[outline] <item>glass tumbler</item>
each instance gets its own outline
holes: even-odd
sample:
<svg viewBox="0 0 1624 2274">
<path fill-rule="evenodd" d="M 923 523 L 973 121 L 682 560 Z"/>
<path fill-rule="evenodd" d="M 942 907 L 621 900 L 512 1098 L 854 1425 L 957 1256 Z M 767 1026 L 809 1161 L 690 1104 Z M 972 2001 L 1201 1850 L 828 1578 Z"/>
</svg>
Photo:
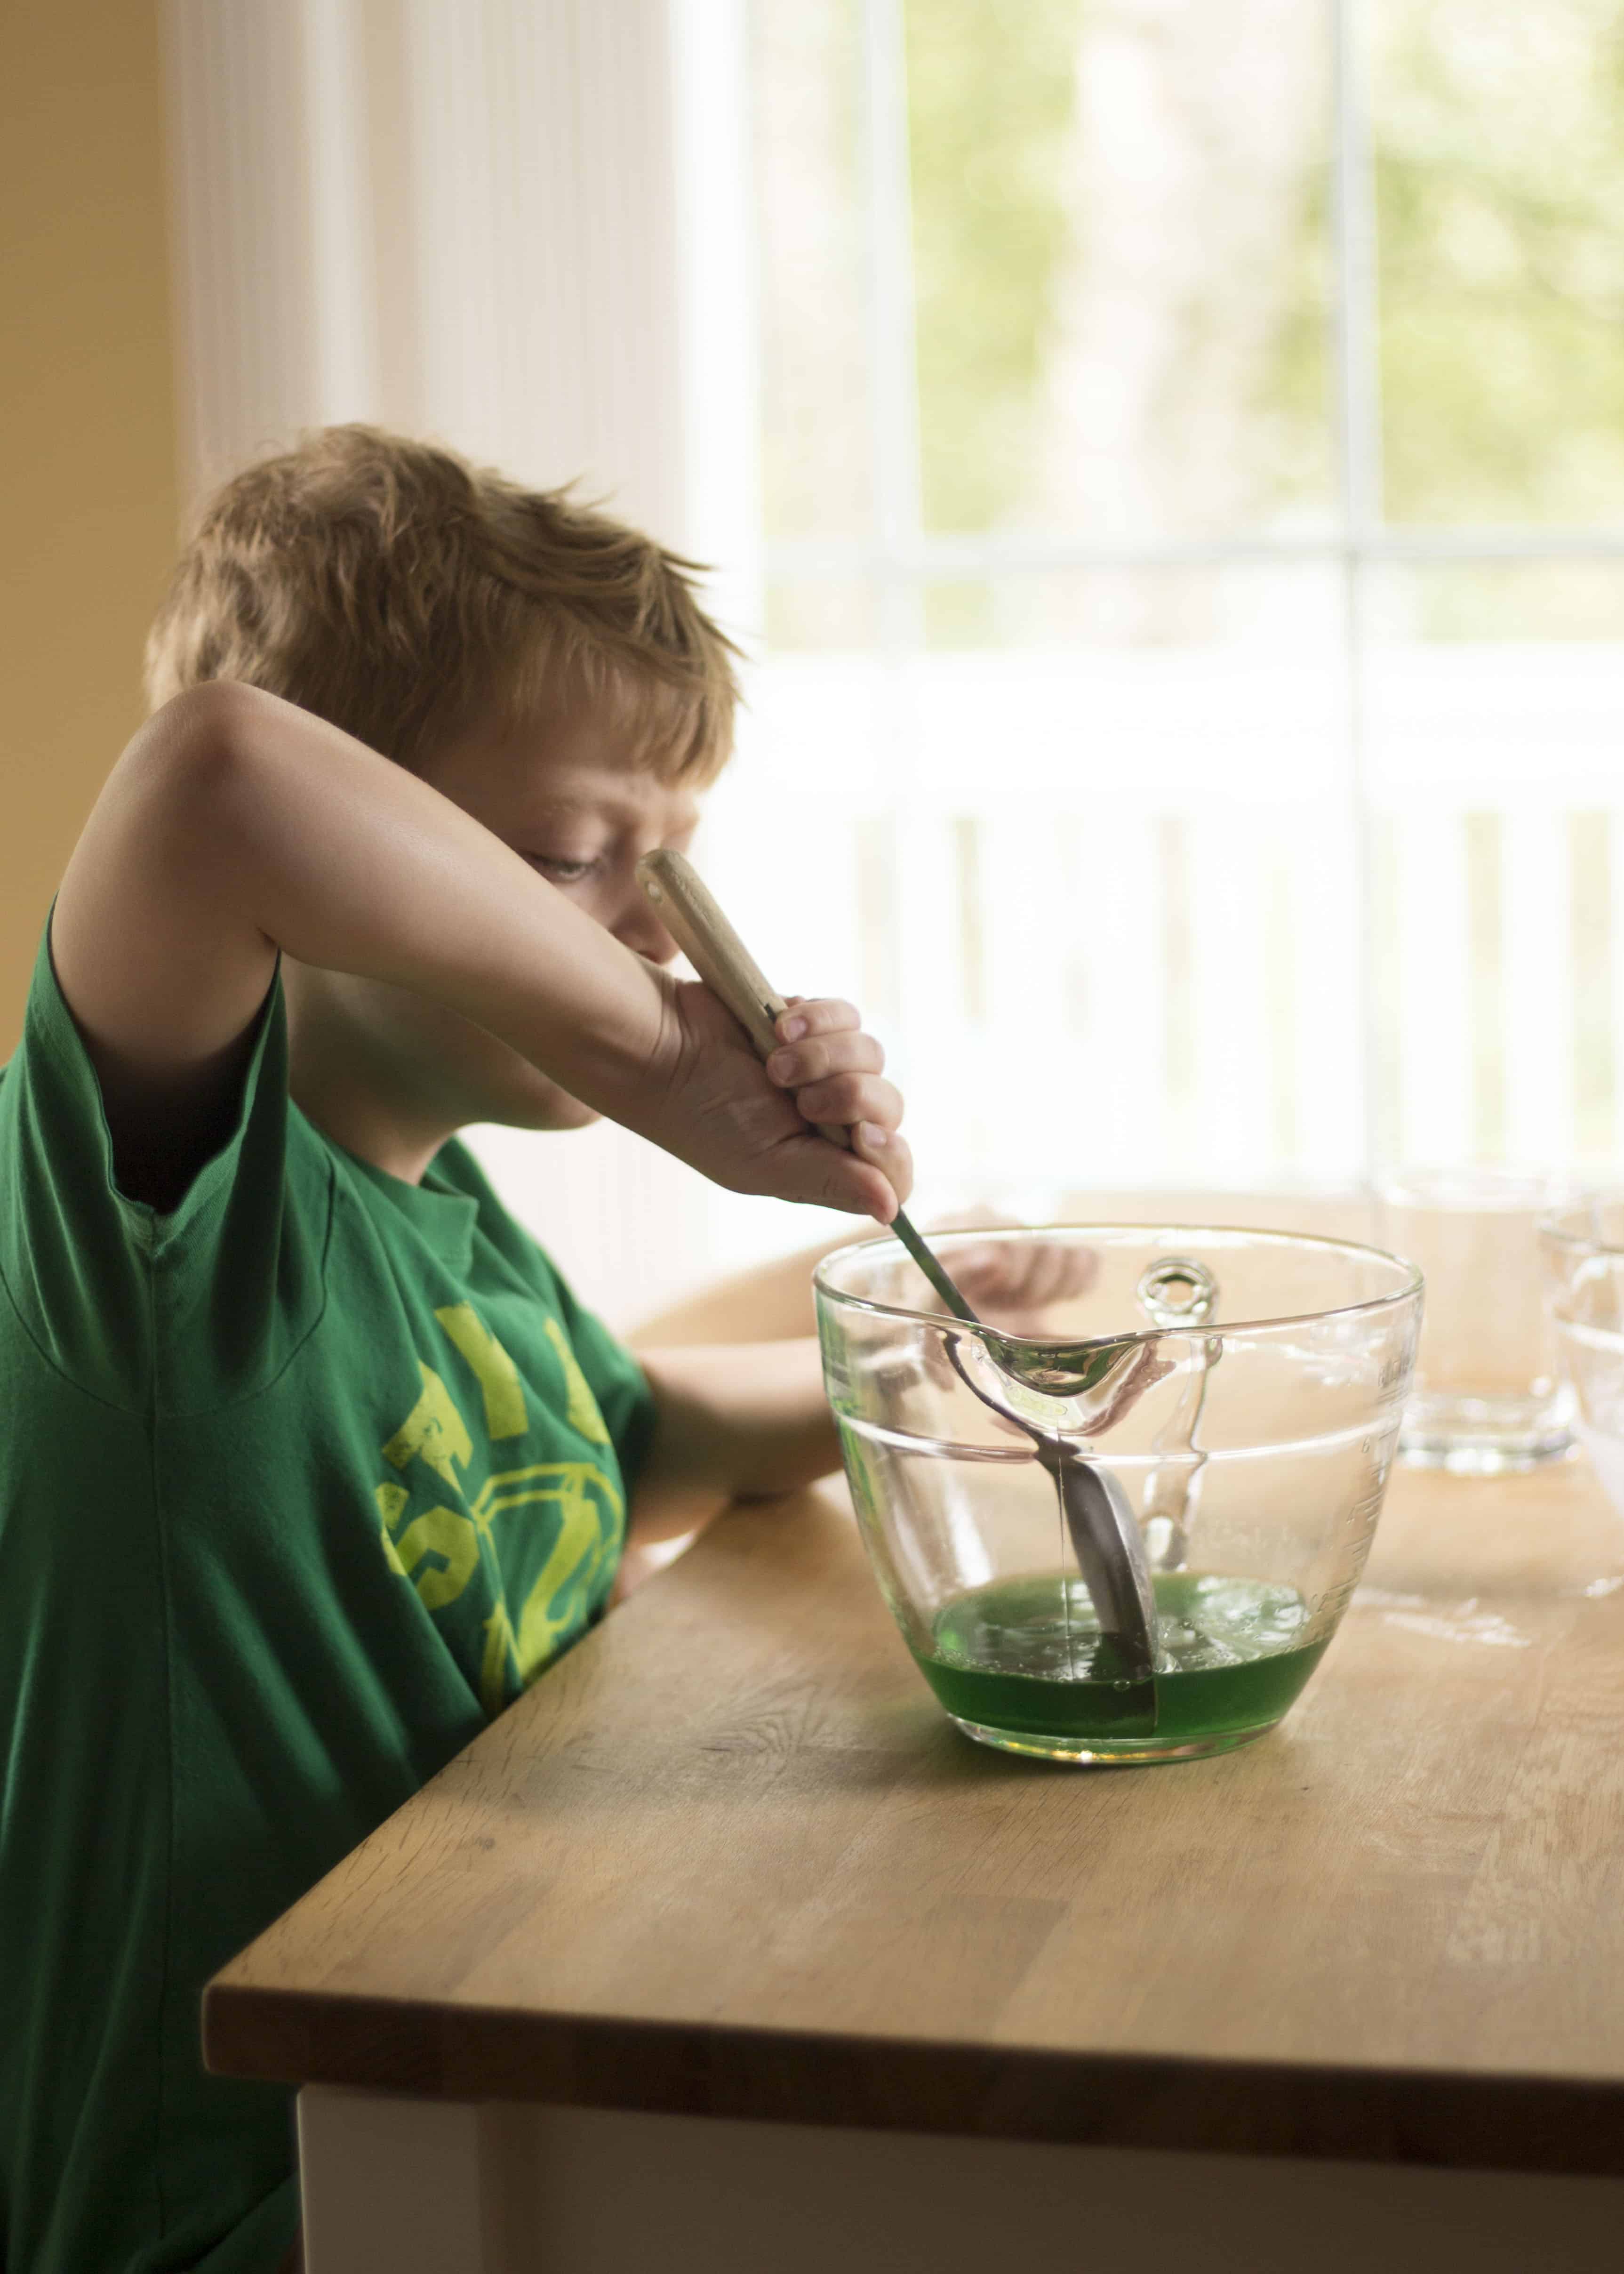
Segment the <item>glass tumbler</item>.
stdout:
<svg viewBox="0 0 1624 2274">
<path fill-rule="evenodd" d="M 1570 1398 L 1559 1376 L 1554 1344 L 1543 1297 L 1538 1223 L 1568 1196 L 1566 1186 L 1545 1173 L 1479 1168 L 1405 1171 L 1380 1189 L 1377 1206 L 1377 1238 L 1384 1247 L 1410 1259 L 1425 1274 L 1426 1316 L 1415 1388 L 1401 1433 L 1401 1456 L 1407 1463 L 1484 1476 L 1526 1470 L 1568 1450 Z"/>
<path fill-rule="evenodd" d="M 1545 1294 L 1561 1376 L 1572 1397 L 1576 1434 L 1616 1511 L 1624 1516 L 1624 1198 L 1598 1196 L 1551 1213 L 1538 1226 Z"/>
<path fill-rule="evenodd" d="M 1353 1244 L 1243 1230 L 1112 1224 L 1013 1229 L 936 1238 L 944 1261 L 1004 1244 L 1064 1243 L 1081 1291 L 1041 1311 L 969 1325 L 946 1316 L 898 1240 L 882 1237 L 827 1257 L 814 1276 L 824 1372 L 863 1539 L 880 1587 L 921 1674 L 959 1728 L 987 1744 L 1071 1763 L 1124 1764 L 1181 1759 L 1224 1751 L 1262 1735 L 1282 1717 L 1319 1662 L 1360 1575 L 1377 1519 L 1413 1370 L 1421 1311 L 1421 1277 L 1411 1264 Z M 1094 1469 L 1142 1547 L 1154 1610 L 1152 1671 L 1127 1674 L 1089 1587 L 1057 1480 L 1064 1448 Z M 1083 1388 L 1053 1396 L 1010 1379 L 1057 1365 Z M 1034 1284 L 1012 1258 L 1007 1283 Z"/>
</svg>

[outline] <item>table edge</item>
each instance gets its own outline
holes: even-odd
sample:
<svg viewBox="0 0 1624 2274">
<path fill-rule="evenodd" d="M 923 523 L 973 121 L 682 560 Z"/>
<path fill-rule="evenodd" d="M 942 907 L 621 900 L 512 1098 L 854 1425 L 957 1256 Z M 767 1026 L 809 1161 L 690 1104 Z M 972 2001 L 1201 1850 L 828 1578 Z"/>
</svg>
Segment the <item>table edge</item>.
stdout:
<svg viewBox="0 0 1624 2274">
<path fill-rule="evenodd" d="M 214 1982 L 204 1996 L 205 2064 L 213 2074 L 296 2085 L 320 2083 L 442 2101 L 532 2103 L 1076 2145 L 1360 2161 L 1448 2168 L 1624 2177 L 1624 2079 L 1316 2064 L 846 2037 L 712 2023 L 617 2020 L 593 2014 L 517 2014 L 500 2007 L 432 2007 L 369 1996 L 283 1992 Z"/>
</svg>

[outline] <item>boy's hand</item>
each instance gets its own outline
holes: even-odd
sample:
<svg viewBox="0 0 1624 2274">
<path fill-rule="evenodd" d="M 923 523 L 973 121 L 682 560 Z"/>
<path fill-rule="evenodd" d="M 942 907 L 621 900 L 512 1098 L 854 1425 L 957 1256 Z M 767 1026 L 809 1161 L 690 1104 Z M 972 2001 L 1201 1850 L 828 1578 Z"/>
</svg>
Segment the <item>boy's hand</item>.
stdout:
<svg viewBox="0 0 1624 2274">
<path fill-rule="evenodd" d="M 837 999 L 794 999 L 778 1021 L 779 1046 L 763 1067 L 743 1029 L 708 988 L 660 975 L 670 991 L 658 1111 L 637 1116 L 632 1126 L 728 1187 L 836 1208 L 889 1223 L 912 1191 L 914 1168 L 907 1143 L 898 1133 L 903 1099 L 883 1074 L 883 1050 L 850 1005 Z M 851 1131 L 852 1151 L 842 1151 L 815 1133 L 813 1123 L 838 1125 Z"/>
<path fill-rule="evenodd" d="M 1049 1306 L 1085 1293 L 1098 1276 L 1100 1259 L 1096 1251 L 1071 1241 L 1034 1239 L 1016 1241 L 989 1240 L 944 1247 L 944 1258 L 959 1286 L 981 1319 L 1004 1332 L 1043 1337 L 1051 1329 L 1045 1314 Z"/>
</svg>

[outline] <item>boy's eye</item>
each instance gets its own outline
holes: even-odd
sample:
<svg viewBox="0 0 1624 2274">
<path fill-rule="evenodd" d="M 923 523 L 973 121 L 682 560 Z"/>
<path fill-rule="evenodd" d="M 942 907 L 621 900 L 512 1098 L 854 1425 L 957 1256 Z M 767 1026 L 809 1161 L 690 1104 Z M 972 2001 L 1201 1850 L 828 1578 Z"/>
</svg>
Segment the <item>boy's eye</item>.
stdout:
<svg viewBox="0 0 1624 2274">
<path fill-rule="evenodd" d="M 583 880 L 596 871 L 600 864 L 601 856 L 588 859 L 555 856 L 532 852 L 525 856 L 552 881 L 562 885 Z"/>
</svg>

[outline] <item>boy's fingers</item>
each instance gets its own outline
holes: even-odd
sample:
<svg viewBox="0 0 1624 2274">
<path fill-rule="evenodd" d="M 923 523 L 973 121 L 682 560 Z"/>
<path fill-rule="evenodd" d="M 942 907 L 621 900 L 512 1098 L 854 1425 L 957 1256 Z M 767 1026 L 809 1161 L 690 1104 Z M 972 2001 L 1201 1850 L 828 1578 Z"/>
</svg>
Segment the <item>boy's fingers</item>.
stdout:
<svg viewBox="0 0 1624 2274">
<path fill-rule="evenodd" d="M 859 1029 L 835 1036 L 814 1038 L 793 1046 L 780 1046 L 765 1060 L 771 1078 L 781 1087 L 798 1088 L 837 1073 L 879 1073 L 884 1064 L 883 1049 L 876 1038 Z"/>
<path fill-rule="evenodd" d="M 1064 1260 L 1052 1246 L 1037 1245 L 1028 1250 L 1026 1272 L 1025 1277 L 1025 1291 L 1029 1299 L 1040 1302 L 1050 1299 L 1059 1292 L 1064 1278 Z"/>
<path fill-rule="evenodd" d="M 914 1169 L 910 1148 L 900 1135 L 875 1125 L 861 1124 L 852 1131 L 852 1149 L 843 1150 L 809 1130 L 780 1140 L 763 1163 L 760 1188 L 783 1198 L 830 1207 L 888 1224 L 913 1190 Z"/>
<path fill-rule="evenodd" d="M 880 1075 L 884 1053 L 876 1039 L 863 1032 L 856 1008 L 838 998 L 791 998 L 775 1025 L 783 1040 L 767 1061 L 766 1095 L 751 1097 L 741 1067 L 732 1066 L 731 1087 L 739 1092 L 748 1148 L 756 1156 L 739 1182 L 724 1171 L 718 1180 L 802 1202 L 827 1205 L 889 1224 L 913 1182 L 912 1153 L 894 1132 L 902 1112 L 901 1095 Z M 738 1058 L 743 1036 L 716 998 L 694 982 L 678 990 L 684 1020 L 702 1058 L 720 1048 Z M 851 1132 L 850 1148 L 832 1143 L 807 1126 L 808 1120 Z M 696 1164 L 717 1175 L 710 1148 L 702 1142 L 693 1156 Z M 713 1113 L 703 1118 L 722 1136 Z"/>
<path fill-rule="evenodd" d="M 896 1127 L 902 1119 L 904 1100 L 891 1083 L 876 1075 L 839 1075 L 797 1090 L 794 1102 L 805 1118 L 814 1123 L 832 1123 L 846 1127 L 859 1122 L 872 1122 L 890 1130 Z"/>
<path fill-rule="evenodd" d="M 1063 1296 L 1075 1296 L 1088 1291 L 1098 1276 L 1099 1258 L 1094 1250 L 1067 1246 L 1063 1252 L 1064 1261 L 1064 1278 L 1060 1291 Z"/>
<path fill-rule="evenodd" d="M 839 1033 L 861 1028 L 861 1015 L 853 1005 L 839 998 L 791 998 L 777 1023 L 780 1039 L 791 1043 L 807 1037 Z"/>
<path fill-rule="evenodd" d="M 911 1151 L 906 1140 L 893 1128 L 887 1129 L 868 1121 L 860 1121 L 852 1130 L 853 1154 L 881 1172 L 895 1198 L 895 1206 L 905 1205 L 913 1189 L 914 1171 Z M 879 1219 L 888 1223 L 895 1208 Z"/>
<path fill-rule="evenodd" d="M 1094 1251 L 1056 1241 L 1043 1243 L 1034 1252 L 1034 1299 L 1050 1303 L 1085 1292 L 1098 1274 L 1098 1257 Z"/>
<path fill-rule="evenodd" d="M 1054 1240 L 1001 1245 L 989 1242 L 972 1245 L 951 1252 L 951 1265 L 973 1299 L 990 1306 L 1001 1306 L 1037 1311 L 1085 1291 L 1097 1276 L 1098 1258 L 1094 1252 Z"/>
<path fill-rule="evenodd" d="M 899 1202 L 889 1176 L 858 1151 L 838 1148 L 809 1131 L 776 1148 L 776 1172 L 768 1188 L 783 1197 L 828 1207 L 889 1224 Z"/>
</svg>

